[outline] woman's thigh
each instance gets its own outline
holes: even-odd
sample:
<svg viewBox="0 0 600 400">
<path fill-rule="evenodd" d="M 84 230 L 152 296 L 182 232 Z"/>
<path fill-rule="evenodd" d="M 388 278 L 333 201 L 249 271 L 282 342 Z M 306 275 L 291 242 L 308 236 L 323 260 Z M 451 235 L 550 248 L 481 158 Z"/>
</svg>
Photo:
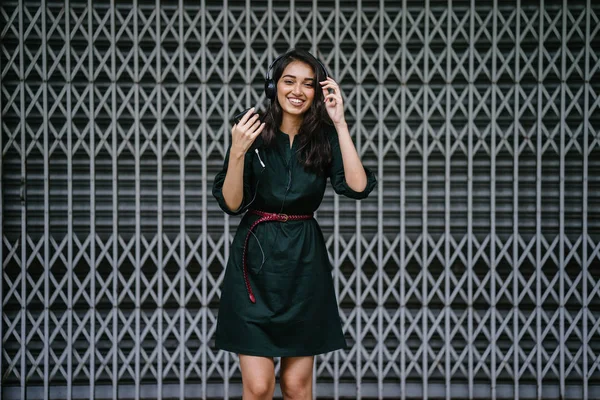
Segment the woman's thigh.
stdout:
<svg viewBox="0 0 600 400">
<path fill-rule="evenodd" d="M 281 360 L 281 387 L 284 397 L 294 399 L 298 398 L 301 399 L 311 398 L 312 394 L 312 380 L 313 374 L 314 356 L 307 356 L 305 357 L 283 357 Z"/>
<path fill-rule="evenodd" d="M 243 355 L 239 355 L 243 387 L 244 399 L 249 399 L 272 398 L 274 392 L 275 384 L 274 362 L 272 358 Z"/>
</svg>

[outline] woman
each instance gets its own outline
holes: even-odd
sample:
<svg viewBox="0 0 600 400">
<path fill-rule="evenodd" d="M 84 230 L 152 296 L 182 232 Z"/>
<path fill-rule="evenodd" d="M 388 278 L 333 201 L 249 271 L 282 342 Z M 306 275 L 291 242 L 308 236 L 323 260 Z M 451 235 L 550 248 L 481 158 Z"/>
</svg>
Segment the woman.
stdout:
<svg viewBox="0 0 600 400">
<path fill-rule="evenodd" d="M 340 321 L 325 242 L 318 223 L 311 217 L 322 201 L 328 176 L 336 192 L 355 199 L 365 198 L 377 184 L 374 174 L 362 165 L 351 138 L 344 116 L 343 101 L 338 86 L 318 60 L 305 51 L 292 50 L 275 60 L 267 72 L 265 91 L 271 102 L 262 122 L 252 108 L 232 127 L 232 141 L 221 172 L 215 178 L 213 192 L 221 208 L 228 214 L 237 215 L 245 212 L 233 241 L 223 284 L 216 333 L 216 347 L 239 354 L 242 375 L 244 399 L 272 398 L 275 386 L 273 357 L 281 357 L 281 388 L 285 398 L 311 398 L 314 355 L 346 347 Z M 272 68 L 273 80 L 268 77 Z"/>
</svg>

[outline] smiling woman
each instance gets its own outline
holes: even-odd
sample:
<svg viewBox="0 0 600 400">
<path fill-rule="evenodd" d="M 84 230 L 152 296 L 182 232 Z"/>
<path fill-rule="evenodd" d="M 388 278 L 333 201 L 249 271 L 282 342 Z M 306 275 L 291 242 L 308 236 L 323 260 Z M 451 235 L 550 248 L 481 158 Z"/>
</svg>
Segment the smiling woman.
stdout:
<svg viewBox="0 0 600 400">
<path fill-rule="evenodd" d="M 331 129 L 332 121 L 326 109 L 324 102 L 324 94 L 334 89 L 326 85 L 337 84 L 330 78 L 324 65 L 309 53 L 299 50 L 291 51 L 276 59 L 268 70 L 265 85 L 266 96 L 272 101 L 266 112 L 264 119 L 266 123 L 265 132 L 261 135 L 266 147 L 270 147 L 280 131 L 284 132 L 289 135 L 292 142 L 298 134 L 300 155 L 305 168 L 319 175 L 331 161 L 331 155 L 329 143 L 325 138 L 325 132 Z M 344 108 L 340 98 L 339 108 Z M 272 69 L 273 77 L 268 76 Z"/>
<path fill-rule="evenodd" d="M 350 136 L 343 112 L 343 102 L 337 83 L 328 75 L 324 66 L 309 53 L 294 49 L 275 60 L 268 70 L 273 69 L 273 78 L 266 77 L 265 93 L 271 101 L 262 124 L 252 109 L 233 126 L 231 144 L 222 170 L 215 178 L 213 193 L 224 212 L 235 215 L 245 213 L 234 239 L 224 279 L 216 333 L 216 347 L 240 354 L 244 399 L 272 397 L 275 381 L 273 357 L 282 357 L 281 385 L 285 398 L 310 398 L 314 355 L 346 347 L 338 310 L 326 246 L 320 227 L 313 217 L 323 198 L 328 176 L 336 193 L 356 199 L 366 198 L 376 185 L 375 175 L 363 167 Z"/>
<path fill-rule="evenodd" d="M 296 134 L 302 123 L 302 116 L 312 104 L 315 94 L 315 79 L 313 69 L 307 64 L 300 61 L 294 61 L 288 65 L 283 76 L 279 80 L 277 84 L 277 99 L 284 113 L 288 114 L 287 123 L 292 123 L 292 125 L 285 127 L 281 129 L 292 134 Z"/>
</svg>

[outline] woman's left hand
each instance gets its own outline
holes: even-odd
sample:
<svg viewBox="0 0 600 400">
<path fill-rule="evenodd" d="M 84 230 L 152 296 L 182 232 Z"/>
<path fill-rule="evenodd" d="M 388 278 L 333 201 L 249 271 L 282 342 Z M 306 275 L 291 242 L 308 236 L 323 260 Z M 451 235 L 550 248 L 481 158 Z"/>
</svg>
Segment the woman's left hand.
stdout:
<svg viewBox="0 0 600 400">
<path fill-rule="evenodd" d="M 338 85 L 332 78 L 328 77 L 325 81 L 320 82 L 323 92 L 324 99 L 327 112 L 333 123 L 336 124 L 341 123 L 345 121 L 342 96 Z M 333 91 L 329 94 L 329 89 Z"/>
</svg>

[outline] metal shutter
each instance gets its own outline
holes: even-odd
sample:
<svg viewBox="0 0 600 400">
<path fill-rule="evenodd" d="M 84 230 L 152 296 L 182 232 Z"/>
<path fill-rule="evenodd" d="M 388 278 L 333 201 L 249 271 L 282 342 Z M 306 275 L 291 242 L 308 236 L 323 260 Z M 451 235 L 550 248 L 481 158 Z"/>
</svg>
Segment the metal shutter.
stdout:
<svg viewBox="0 0 600 400">
<path fill-rule="evenodd" d="M 600 96 L 600 4 L 595 1 L 357 1 L 223 1 L 135 2 L 134 7 L 118 2 L 73 0 L 68 3 L 5 1 L 0 5 L 1 135 L 1 364 L 0 398 L 193 398 L 240 396 L 240 376 L 236 356 L 212 350 L 220 285 L 237 219 L 222 214 L 209 191 L 229 143 L 229 117 L 242 109 L 263 102 L 263 76 L 270 61 L 292 46 L 303 47 L 319 55 L 342 86 L 346 101 L 346 115 L 364 163 L 378 173 L 379 187 L 362 203 L 336 197 L 329 189 L 318 216 L 329 246 L 342 317 L 351 349 L 317 357 L 315 395 L 326 398 L 600 398 Z"/>
</svg>

